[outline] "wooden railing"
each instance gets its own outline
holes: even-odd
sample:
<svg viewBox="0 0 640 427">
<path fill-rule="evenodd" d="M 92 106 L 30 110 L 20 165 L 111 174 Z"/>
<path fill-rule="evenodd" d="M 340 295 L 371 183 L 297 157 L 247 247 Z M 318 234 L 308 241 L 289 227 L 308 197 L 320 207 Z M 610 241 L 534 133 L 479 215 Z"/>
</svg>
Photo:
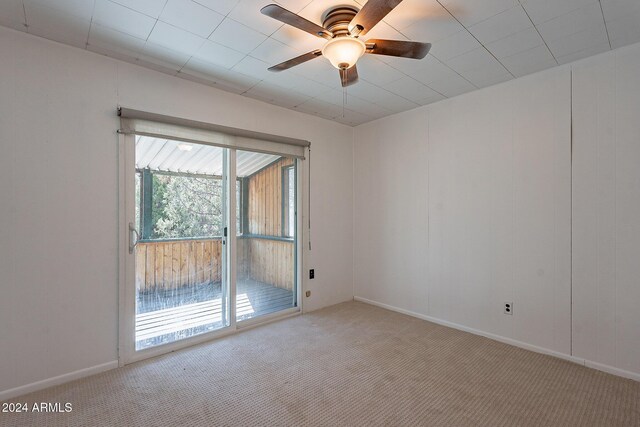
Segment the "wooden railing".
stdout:
<svg viewBox="0 0 640 427">
<path fill-rule="evenodd" d="M 136 283 L 137 289 L 143 291 L 148 290 L 169 289 L 220 281 L 222 269 L 222 242 L 220 238 L 214 239 L 147 242 L 139 242 L 136 249 Z"/>
<path fill-rule="evenodd" d="M 222 267 L 222 241 L 219 237 L 210 239 L 161 241 L 140 241 L 136 248 L 136 287 L 140 292 L 174 289 L 221 281 Z M 237 238 L 238 280 L 250 279 L 287 289 L 293 289 L 294 279 L 294 243 L 289 240 L 276 240 L 254 236 L 246 238 Z"/>
<path fill-rule="evenodd" d="M 271 284 L 277 287 L 292 290 L 294 286 L 295 266 L 294 243 L 290 240 L 277 240 L 265 238 L 251 237 L 238 239 L 238 278 L 249 278 L 256 281 Z"/>
</svg>

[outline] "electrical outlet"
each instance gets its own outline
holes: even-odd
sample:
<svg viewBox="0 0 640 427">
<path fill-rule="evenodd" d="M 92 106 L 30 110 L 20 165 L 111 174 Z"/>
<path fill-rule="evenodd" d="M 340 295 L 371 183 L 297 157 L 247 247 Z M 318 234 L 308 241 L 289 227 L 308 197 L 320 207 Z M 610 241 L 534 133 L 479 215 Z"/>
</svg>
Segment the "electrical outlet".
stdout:
<svg viewBox="0 0 640 427">
<path fill-rule="evenodd" d="M 309 272 L 309 279 L 314 279 L 315 273 L 314 269 L 310 269 Z"/>
<path fill-rule="evenodd" d="M 309 291 L 308 289 L 305 293 L 306 297 L 310 297 L 311 293 L 310 289 Z"/>
<path fill-rule="evenodd" d="M 513 302 L 505 302 L 504 305 L 504 314 L 509 315 L 513 315 L 513 311 L 514 307 Z"/>
</svg>

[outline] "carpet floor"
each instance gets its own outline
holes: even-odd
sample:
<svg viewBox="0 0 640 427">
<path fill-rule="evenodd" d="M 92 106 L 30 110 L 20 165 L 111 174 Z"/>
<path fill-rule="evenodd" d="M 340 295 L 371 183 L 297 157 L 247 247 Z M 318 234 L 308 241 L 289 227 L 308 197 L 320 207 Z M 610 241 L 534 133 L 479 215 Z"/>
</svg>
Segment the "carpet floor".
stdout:
<svg viewBox="0 0 640 427">
<path fill-rule="evenodd" d="M 353 426 L 640 426 L 640 383 L 611 375 L 552 357 L 539 354 L 358 302 L 350 302 L 249 330 L 242 333 L 17 398 L 10 402 L 72 402 L 73 412 L 57 414 L 0 414 L 0 426 L 99 426 L 302 426 L 306 425 Z"/>
</svg>

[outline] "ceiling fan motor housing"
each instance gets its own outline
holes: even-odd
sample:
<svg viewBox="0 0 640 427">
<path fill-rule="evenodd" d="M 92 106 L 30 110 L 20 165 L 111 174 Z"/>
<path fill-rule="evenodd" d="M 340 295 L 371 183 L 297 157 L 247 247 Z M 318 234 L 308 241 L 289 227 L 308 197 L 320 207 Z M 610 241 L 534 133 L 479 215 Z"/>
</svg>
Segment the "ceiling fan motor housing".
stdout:
<svg viewBox="0 0 640 427">
<path fill-rule="evenodd" d="M 337 6 L 326 11 L 323 15 L 323 27 L 333 33 L 335 37 L 341 37 L 350 35 L 348 28 L 349 24 L 353 18 L 358 13 L 359 9 L 352 6 Z"/>
</svg>

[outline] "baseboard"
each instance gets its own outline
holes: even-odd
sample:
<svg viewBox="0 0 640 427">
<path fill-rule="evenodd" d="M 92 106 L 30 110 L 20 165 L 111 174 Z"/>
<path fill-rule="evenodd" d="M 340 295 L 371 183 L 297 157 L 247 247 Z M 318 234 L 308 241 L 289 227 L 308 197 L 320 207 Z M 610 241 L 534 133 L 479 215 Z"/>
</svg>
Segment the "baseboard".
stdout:
<svg viewBox="0 0 640 427">
<path fill-rule="evenodd" d="M 565 360 L 584 366 L 629 379 L 640 381 L 640 374 L 628 371 L 578 357 L 566 354 L 520 341 L 487 332 L 422 314 L 365 298 L 354 296 L 354 300 L 376 306 L 438 324 L 484 337 L 531 351 L 548 355 Z"/>
<path fill-rule="evenodd" d="M 597 362 L 590 361 L 585 359 L 585 366 L 591 368 L 605 372 L 614 375 L 634 380 L 640 382 L 640 374 L 614 367 L 604 364 Z"/>
<path fill-rule="evenodd" d="M 118 367 L 118 361 L 114 360 L 109 362 L 83 369 L 47 379 L 25 385 L 2 391 L 0 391 L 0 401 L 4 401 L 10 399 L 53 386 L 58 385 L 89 376 L 113 369 Z"/>
</svg>

